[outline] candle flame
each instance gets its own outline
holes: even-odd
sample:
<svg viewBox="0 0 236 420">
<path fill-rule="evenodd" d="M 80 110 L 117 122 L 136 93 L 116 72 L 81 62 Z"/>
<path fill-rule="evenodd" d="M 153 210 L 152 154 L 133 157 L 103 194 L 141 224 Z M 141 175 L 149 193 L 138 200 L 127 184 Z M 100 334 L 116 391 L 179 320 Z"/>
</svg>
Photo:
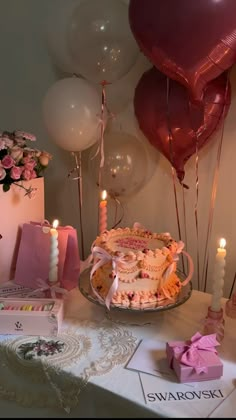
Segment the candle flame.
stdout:
<svg viewBox="0 0 236 420">
<path fill-rule="evenodd" d="M 223 248 L 224 249 L 226 245 L 226 240 L 223 238 L 221 238 L 220 241 L 220 248 Z"/>
<path fill-rule="evenodd" d="M 57 220 L 54 220 L 52 225 L 55 230 L 58 226 L 60 224 L 58 223 L 60 222 L 56 219 Z"/>
<path fill-rule="evenodd" d="M 101 198 L 102 200 L 106 200 L 107 196 L 107 191 L 105 190 L 103 190 L 101 194 Z"/>
</svg>

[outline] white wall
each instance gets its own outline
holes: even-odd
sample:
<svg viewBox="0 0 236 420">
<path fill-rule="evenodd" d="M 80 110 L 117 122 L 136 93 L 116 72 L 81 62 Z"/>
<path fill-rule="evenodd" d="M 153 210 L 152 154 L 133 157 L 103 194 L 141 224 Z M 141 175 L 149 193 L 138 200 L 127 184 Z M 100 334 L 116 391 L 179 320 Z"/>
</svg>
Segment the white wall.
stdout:
<svg viewBox="0 0 236 420">
<path fill-rule="evenodd" d="M 0 128 L 9 130 L 20 129 L 37 134 L 39 148 L 43 148 L 53 153 L 53 160 L 46 173 L 46 217 L 51 220 L 55 217 L 60 218 L 62 224 L 75 225 L 80 233 L 79 224 L 77 185 L 67 179 L 67 174 L 72 165 L 71 157 L 51 143 L 43 126 L 41 107 L 43 98 L 47 90 L 61 75 L 54 69 L 46 47 L 45 34 L 48 16 L 68 0 L 0 0 L 0 14 L 1 18 L 0 37 Z M 227 262 L 225 280 L 225 297 L 229 293 L 236 268 L 236 223 L 235 219 L 236 209 L 236 196 L 233 191 L 236 178 L 236 167 L 235 163 L 236 153 L 236 121 L 235 117 L 236 107 L 236 66 L 232 72 L 232 103 L 225 125 L 222 155 L 211 239 L 209 246 L 209 264 L 208 287 L 210 291 L 212 279 L 212 267 L 219 237 L 225 237 L 227 241 Z M 135 221 L 139 221 L 154 231 L 169 231 L 174 237 L 178 238 L 176 215 L 170 166 L 165 158 L 153 148 L 150 157 L 155 166 L 154 175 L 146 185 L 138 194 L 123 201 L 125 211 L 122 226 L 130 226 Z M 198 246 L 196 238 L 194 207 L 196 197 L 195 180 L 194 157 L 187 163 L 185 180 L 190 188 L 185 194 L 187 229 L 187 239 L 184 235 L 183 223 L 182 190 L 177 185 L 179 208 L 182 226 L 182 238 L 187 243 L 189 252 L 192 256 L 196 265 L 197 251 L 200 256 L 200 274 L 202 279 L 202 270 L 213 176 L 216 163 L 216 156 L 220 133 L 200 152 L 198 217 L 200 233 Z M 84 185 L 83 224 L 86 254 L 88 254 L 91 244 L 97 233 L 97 190 L 87 168 L 89 150 L 83 153 L 84 173 L 83 179 Z M 116 119 L 115 124 L 127 131 L 141 136 L 134 119 L 132 107 L 132 97 L 134 88 L 143 71 L 151 65 L 141 55 L 138 63 L 131 73 L 114 88 L 113 98 L 117 89 L 127 95 L 130 100 L 129 106 Z M 109 222 L 111 227 L 114 217 L 114 205 L 109 203 Z M 197 285 L 195 273 L 194 286 Z"/>
</svg>

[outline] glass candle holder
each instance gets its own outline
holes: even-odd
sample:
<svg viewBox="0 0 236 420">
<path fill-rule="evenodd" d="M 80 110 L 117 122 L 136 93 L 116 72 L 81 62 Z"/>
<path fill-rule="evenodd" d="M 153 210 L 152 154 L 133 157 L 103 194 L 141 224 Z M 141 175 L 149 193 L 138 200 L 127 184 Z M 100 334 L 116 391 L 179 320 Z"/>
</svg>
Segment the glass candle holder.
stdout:
<svg viewBox="0 0 236 420">
<path fill-rule="evenodd" d="M 227 301 L 225 305 L 225 312 L 228 317 L 232 318 L 236 318 L 236 292 L 234 292 L 234 293 L 230 299 L 228 300 Z"/>
<path fill-rule="evenodd" d="M 224 331 L 225 321 L 223 315 L 223 311 L 222 307 L 219 311 L 215 311 L 210 307 L 208 307 L 208 312 L 206 317 L 204 321 L 204 329 L 203 334 L 205 335 L 212 334 L 216 334 L 216 338 L 218 342 L 222 341 L 224 337 Z"/>
</svg>

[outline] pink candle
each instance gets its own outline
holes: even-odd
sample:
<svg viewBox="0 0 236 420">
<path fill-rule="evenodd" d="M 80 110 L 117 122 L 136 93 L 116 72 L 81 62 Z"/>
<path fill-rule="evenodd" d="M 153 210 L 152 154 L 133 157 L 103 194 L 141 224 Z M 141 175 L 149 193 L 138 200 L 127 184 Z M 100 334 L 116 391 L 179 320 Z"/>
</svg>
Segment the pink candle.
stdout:
<svg viewBox="0 0 236 420">
<path fill-rule="evenodd" d="M 107 199 L 107 194 L 106 190 L 103 190 L 101 196 L 101 200 L 99 206 L 99 230 L 100 234 L 106 230 L 107 228 L 107 202 L 106 197 Z"/>
</svg>

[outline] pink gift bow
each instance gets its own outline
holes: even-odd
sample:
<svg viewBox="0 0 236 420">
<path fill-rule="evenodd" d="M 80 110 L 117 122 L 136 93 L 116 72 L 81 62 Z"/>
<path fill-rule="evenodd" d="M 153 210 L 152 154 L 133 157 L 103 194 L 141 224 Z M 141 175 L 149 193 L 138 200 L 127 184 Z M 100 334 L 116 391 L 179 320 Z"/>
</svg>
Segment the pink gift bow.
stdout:
<svg viewBox="0 0 236 420">
<path fill-rule="evenodd" d="M 90 273 L 90 281 L 92 289 L 94 293 L 98 298 L 99 300 L 103 302 L 100 295 L 97 292 L 94 288 L 92 284 L 92 278 L 97 269 L 105 264 L 110 261 L 112 262 L 112 270 L 114 271 L 115 275 L 113 282 L 111 286 L 105 299 L 105 303 L 108 309 L 110 308 L 110 305 L 112 298 L 118 287 L 119 282 L 118 273 L 118 263 L 120 262 L 124 263 L 127 267 L 129 267 L 131 263 L 126 261 L 124 256 L 112 256 L 106 251 L 103 248 L 96 246 L 92 249 L 93 260 L 98 259 L 98 261 L 94 264 Z"/>
<path fill-rule="evenodd" d="M 26 296 L 28 297 L 39 292 L 44 292 L 49 290 L 51 294 L 52 299 L 56 299 L 56 293 L 62 294 L 63 295 L 67 294 L 67 290 L 66 290 L 63 288 L 59 287 L 56 285 L 51 285 L 46 281 L 40 278 L 38 278 L 35 280 L 35 284 L 36 288 Z"/>
<path fill-rule="evenodd" d="M 208 367 L 204 358 L 204 352 L 199 353 L 199 350 L 204 350 L 202 351 L 217 353 L 215 346 L 220 344 L 216 339 L 216 334 L 212 334 L 204 336 L 203 337 L 200 333 L 196 333 L 190 340 L 190 342 L 186 342 L 181 346 L 174 346 L 172 347 L 174 351 L 183 352 L 179 360 L 182 363 L 188 366 L 193 367 L 197 374 L 200 374 L 201 372 L 208 373 Z"/>
</svg>

